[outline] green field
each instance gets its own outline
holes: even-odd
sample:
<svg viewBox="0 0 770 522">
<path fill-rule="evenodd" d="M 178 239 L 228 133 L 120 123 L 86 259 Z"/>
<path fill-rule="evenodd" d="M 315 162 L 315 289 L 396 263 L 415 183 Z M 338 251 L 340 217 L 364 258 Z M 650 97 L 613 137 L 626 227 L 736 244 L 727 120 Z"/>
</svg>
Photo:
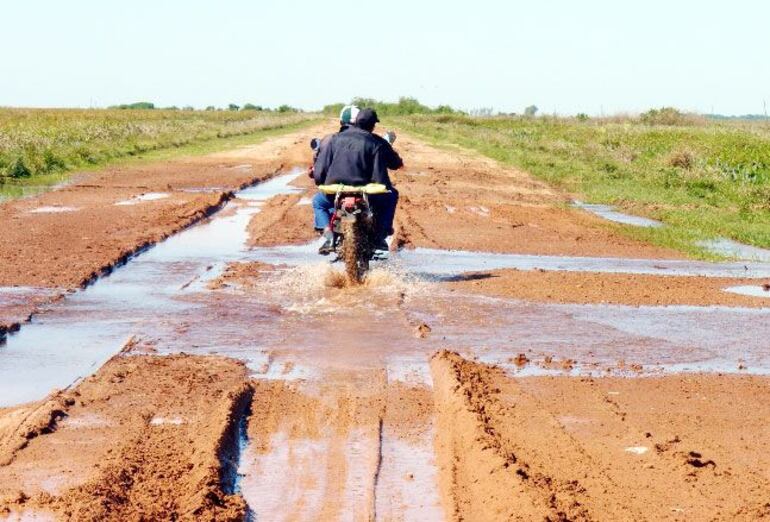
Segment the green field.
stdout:
<svg viewBox="0 0 770 522">
<path fill-rule="evenodd" d="M 519 117 L 474 118 L 462 115 L 418 115 L 390 120 L 401 128 L 438 144 L 457 144 L 477 151 L 502 163 L 520 168 L 588 202 L 613 204 L 630 213 L 663 221 L 668 226 L 655 229 L 624 227 L 626 234 L 703 257 L 709 256 L 694 244 L 697 240 L 724 237 L 761 247 L 770 247 L 770 122 L 716 121 L 678 114 L 652 113 L 643 118 L 589 119 L 585 118 Z"/>
<path fill-rule="evenodd" d="M 252 138 L 277 130 L 284 130 L 317 120 L 319 115 L 303 113 L 287 113 L 260 111 L 216 111 L 73 109 L 9 109 L 0 109 L 0 196 L 17 196 L 36 191 L 63 180 L 73 170 L 97 167 L 117 159 L 142 156 L 150 152 L 177 150 L 186 153 L 193 153 L 235 144 L 242 138 Z"/>
</svg>

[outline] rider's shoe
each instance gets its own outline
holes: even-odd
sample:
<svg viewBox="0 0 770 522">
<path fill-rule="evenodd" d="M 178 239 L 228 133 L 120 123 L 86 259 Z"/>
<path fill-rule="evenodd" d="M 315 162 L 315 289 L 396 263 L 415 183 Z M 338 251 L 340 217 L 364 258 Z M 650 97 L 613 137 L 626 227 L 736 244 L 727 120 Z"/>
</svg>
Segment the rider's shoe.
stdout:
<svg viewBox="0 0 770 522">
<path fill-rule="evenodd" d="M 380 239 L 374 241 L 374 250 L 377 251 L 389 251 L 389 246 L 385 238 L 380 238 Z"/>
<path fill-rule="evenodd" d="M 334 251 L 333 240 L 333 236 L 330 231 L 326 231 L 323 235 L 325 239 L 324 243 L 321 246 L 318 251 L 319 254 L 324 255 L 328 255 Z"/>
</svg>

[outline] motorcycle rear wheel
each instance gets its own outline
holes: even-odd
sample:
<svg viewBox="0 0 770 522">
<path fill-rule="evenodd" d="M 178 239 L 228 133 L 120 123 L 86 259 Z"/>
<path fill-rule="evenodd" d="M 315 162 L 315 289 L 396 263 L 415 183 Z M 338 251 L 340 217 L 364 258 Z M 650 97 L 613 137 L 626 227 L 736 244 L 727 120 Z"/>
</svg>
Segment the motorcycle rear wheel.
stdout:
<svg viewBox="0 0 770 522">
<path fill-rule="evenodd" d="M 368 240 L 366 232 L 362 222 L 359 218 L 354 220 L 344 220 L 342 224 L 343 232 L 342 257 L 345 264 L 347 278 L 351 283 L 358 284 L 362 283 L 369 268 L 368 244 Z"/>
</svg>

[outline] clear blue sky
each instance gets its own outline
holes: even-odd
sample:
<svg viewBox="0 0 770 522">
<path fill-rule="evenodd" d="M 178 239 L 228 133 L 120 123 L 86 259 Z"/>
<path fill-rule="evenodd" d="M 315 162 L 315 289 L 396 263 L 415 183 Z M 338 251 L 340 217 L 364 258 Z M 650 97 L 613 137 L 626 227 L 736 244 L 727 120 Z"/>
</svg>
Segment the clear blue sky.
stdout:
<svg viewBox="0 0 770 522">
<path fill-rule="evenodd" d="M 731 114 L 762 113 L 763 98 L 770 102 L 770 3 L 763 0 L 637 0 L 445 1 L 403 0 L 347 1 L 235 0 L 203 1 L 123 0 L 8 0 L 0 8 L 0 106 L 103 106 L 146 99 L 160 105 L 197 106 L 251 103 L 273 106 L 285 103 L 309 109 L 359 96 L 393 99 L 409 94 L 430 105 L 447 104 L 466 109 L 491 106 L 498 110 L 521 112 L 526 105 L 535 104 L 548 114 L 637 112 L 655 106 L 672 105 L 683 109 Z"/>
</svg>

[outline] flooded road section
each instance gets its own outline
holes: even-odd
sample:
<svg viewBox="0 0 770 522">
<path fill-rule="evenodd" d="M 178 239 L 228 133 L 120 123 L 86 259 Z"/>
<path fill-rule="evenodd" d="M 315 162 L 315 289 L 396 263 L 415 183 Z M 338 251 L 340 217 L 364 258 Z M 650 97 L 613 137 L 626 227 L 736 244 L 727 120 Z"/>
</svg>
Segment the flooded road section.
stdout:
<svg viewBox="0 0 770 522">
<path fill-rule="evenodd" d="M 770 263 L 710 263 L 683 261 L 489 254 L 421 249 L 404 251 L 376 264 L 364 286 L 346 289 L 339 284 L 340 268 L 315 255 L 315 245 L 246 249 L 247 226 L 268 198 L 301 190 L 291 185 L 299 173 L 289 173 L 242 191 L 213 218 L 182 232 L 138 256 L 88 288 L 47 306 L 0 347 L 0 408 L 38 400 L 89 375 L 126 345 L 132 353 L 222 355 L 244 360 L 258 385 L 244 437 L 236 485 L 256 519 L 315 519 L 315 515 L 342 520 L 379 519 L 433 520 L 442 518 L 433 448 L 436 421 L 432 413 L 430 355 L 444 348 L 500 366 L 513 375 L 628 375 L 693 371 L 770 373 L 770 309 L 711 307 L 637 307 L 614 305 L 542 304 L 450 292 L 439 283 L 482 271 L 505 268 L 740 278 L 770 277 Z M 265 272 L 247 287 L 238 284 L 212 285 L 235 262 L 263 262 Z M 260 408 L 260 385 L 272 399 Z"/>
</svg>

